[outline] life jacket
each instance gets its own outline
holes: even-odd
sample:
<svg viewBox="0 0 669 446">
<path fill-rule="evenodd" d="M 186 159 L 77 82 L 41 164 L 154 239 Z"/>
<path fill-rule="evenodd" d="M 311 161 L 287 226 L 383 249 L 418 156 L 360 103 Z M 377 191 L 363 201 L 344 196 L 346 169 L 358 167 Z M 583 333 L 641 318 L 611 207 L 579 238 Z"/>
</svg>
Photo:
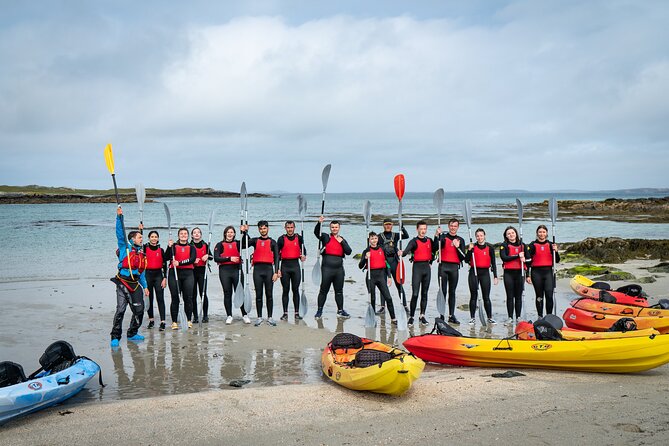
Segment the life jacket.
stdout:
<svg viewBox="0 0 669 446">
<path fill-rule="evenodd" d="M 194 266 L 198 267 L 202 267 L 206 266 L 206 262 L 202 262 L 200 259 L 206 254 L 208 253 L 208 245 L 204 242 L 203 241 L 201 247 L 198 248 L 195 244 L 193 245 L 196 251 L 196 259 L 195 264 Z"/>
<path fill-rule="evenodd" d="M 370 253 L 369 263 L 371 271 L 372 270 L 382 269 L 386 268 L 386 257 L 383 249 L 379 247 L 375 249 L 370 247 L 369 253 Z"/>
<path fill-rule="evenodd" d="M 141 274 L 146 268 L 147 264 L 147 260 L 142 250 L 137 248 L 133 246 L 129 249 L 128 254 L 121 262 L 121 268 L 128 269 L 133 271 L 137 271 Z"/>
<path fill-rule="evenodd" d="M 476 268 L 489 268 L 491 265 L 491 258 L 490 253 L 491 249 L 487 242 L 484 248 L 480 248 L 478 244 L 474 245 L 472 258 L 470 261 L 470 265 L 472 266 L 476 265 Z"/>
<path fill-rule="evenodd" d="M 379 233 L 379 237 L 383 243 L 381 245 L 386 256 L 395 256 L 396 252 L 395 240 L 394 239 L 395 233 L 391 232 L 389 237 L 386 237 L 385 232 Z"/>
<path fill-rule="evenodd" d="M 255 243 L 252 264 L 274 264 L 274 253 L 272 252 L 271 245 L 272 240 L 269 238 L 258 238 Z"/>
<path fill-rule="evenodd" d="M 287 235 L 283 235 L 283 246 L 280 252 L 281 259 L 286 260 L 291 260 L 300 258 L 301 254 L 301 248 L 297 234 L 291 241 Z"/>
<path fill-rule="evenodd" d="M 178 243 L 172 245 L 173 252 L 175 260 L 180 262 L 182 261 L 186 261 L 190 259 L 191 249 L 195 248 L 190 244 L 183 245 Z M 178 265 L 177 268 L 180 269 L 194 269 L 193 263 L 185 265 Z"/>
<path fill-rule="evenodd" d="M 522 244 L 516 245 L 509 243 L 505 243 L 501 249 L 507 249 L 507 254 L 511 256 L 516 256 L 524 250 Z M 517 258 L 510 261 L 503 262 L 503 268 L 511 270 L 519 270 L 522 268 L 522 264 L 521 259 Z"/>
<path fill-rule="evenodd" d="M 221 257 L 237 257 L 240 259 L 236 262 L 230 261 L 222 262 L 218 262 L 219 265 L 237 264 L 237 265 L 241 263 L 241 258 L 239 250 L 236 241 L 228 242 L 223 241 L 221 244 L 222 250 Z"/>
<path fill-rule="evenodd" d="M 337 242 L 336 237 L 330 236 L 328 243 L 324 246 L 324 254 L 327 255 L 340 257 L 344 257 L 344 252 L 342 244 L 338 240 Z"/>
<path fill-rule="evenodd" d="M 553 256 L 550 242 L 541 243 L 536 240 L 533 244 L 535 249 L 532 259 L 532 267 L 553 266 Z"/>
<path fill-rule="evenodd" d="M 453 263 L 460 264 L 461 261 L 456 247 L 453 244 L 453 240 L 449 237 L 445 236 L 441 249 L 441 261 L 447 263 Z"/>
<path fill-rule="evenodd" d="M 163 251 L 158 244 L 155 250 L 150 245 L 146 244 L 144 249 L 144 253 L 147 259 L 147 263 L 146 270 L 158 270 L 162 269 L 164 264 Z"/>
<path fill-rule="evenodd" d="M 413 262 L 427 262 L 431 261 L 433 257 L 432 250 L 432 240 L 426 237 L 423 242 L 420 238 L 415 238 L 417 247 L 413 254 Z"/>
</svg>

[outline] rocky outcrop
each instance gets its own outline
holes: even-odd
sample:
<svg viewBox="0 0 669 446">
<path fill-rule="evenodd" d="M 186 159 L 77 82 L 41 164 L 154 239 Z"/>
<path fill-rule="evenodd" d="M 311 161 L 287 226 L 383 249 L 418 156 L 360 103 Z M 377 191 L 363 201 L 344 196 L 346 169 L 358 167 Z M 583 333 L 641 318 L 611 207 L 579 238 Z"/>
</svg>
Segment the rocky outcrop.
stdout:
<svg viewBox="0 0 669 446">
<path fill-rule="evenodd" d="M 605 238 L 588 238 L 580 242 L 569 244 L 561 244 L 567 255 L 574 255 L 589 259 L 595 262 L 604 263 L 622 263 L 628 260 L 635 259 L 650 259 L 669 260 L 669 240 L 624 239 L 612 237 Z"/>
</svg>

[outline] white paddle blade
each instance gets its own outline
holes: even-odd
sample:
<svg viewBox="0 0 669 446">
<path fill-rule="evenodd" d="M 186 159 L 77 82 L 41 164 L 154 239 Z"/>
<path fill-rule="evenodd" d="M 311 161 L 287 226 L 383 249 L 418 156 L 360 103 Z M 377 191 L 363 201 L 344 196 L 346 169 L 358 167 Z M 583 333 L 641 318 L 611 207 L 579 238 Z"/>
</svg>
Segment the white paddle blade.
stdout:
<svg viewBox="0 0 669 446">
<path fill-rule="evenodd" d="M 478 300 L 478 310 L 477 308 L 478 313 L 478 317 L 482 325 L 482 326 L 486 327 L 487 325 L 487 321 L 484 313 L 483 302 L 481 297 L 479 297 Z"/>
<path fill-rule="evenodd" d="M 212 210 L 210 214 L 209 220 L 208 223 L 208 229 L 209 235 L 211 238 L 211 236 L 213 225 L 214 218 L 215 214 L 215 210 Z"/>
<path fill-rule="evenodd" d="M 558 208 L 557 201 L 554 197 L 550 199 L 549 204 L 549 213 L 552 224 L 555 225 L 557 218 L 558 212 Z"/>
<path fill-rule="evenodd" d="M 298 205 L 298 213 L 300 217 L 301 220 L 303 220 L 306 213 L 306 207 L 307 207 L 305 198 L 301 195 L 297 195 Z"/>
<path fill-rule="evenodd" d="M 321 272 L 320 261 L 318 257 L 312 271 L 312 281 L 316 286 L 320 286 L 321 280 Z"/>
<path fill-rule="evenodd" d="M 241 308 L 241 307 L 244 303 L 244 296 L 243 285 L 240 278 L 240 281 L 235 289 L 235 291 L 233 297 L 233 308 Z"/>
<path fill-rule="evenodd" d="M 363 208 L 363 215 L 364 221 L 366 226 L 369 227 L 371 220 L 371 202 L 368 200 L 364 203 Z"/>
<path fill-rule="evenodd" d="M 245 287 L 244 290 L 244 300 L 243 304 L 244 306 L 244 310 L 248 313 L 250 313 L 252 308 L 252 298 L 251 291 Z"/>
<path fill-rule="evenodd" d="M 329 179 L 331 168 L 331 164 L 327 164 L 324 168 L 322 172 L 322 178 L 323 191 L 324 193 L 327 188 L 327 186 Z"/>
<path fill-rule="evenodd" d="M 180 329 L 184 332 L 188 330 L 188 323 L 184 309 L 184 304 L 180 302 L 179 311 L 179 321 Z"/>
<path fill-rule="evenodd" d="M 437 211 L 437 214 L 440 215 L 443 207 L 444 193 L 444 188 L 440 188 L 435 191 L 435 192 L 433 196 L 433 203 Z"/>
<path fill-rule="evenodd" d="M 403 331 L 403 332 L 407 331 L 407 316 L 404 308 L 402 304 L 401 297 L 399 303 L 396 307 L 395 312 L 396 312 L 397 324 L 398 331 Z"/>
<path fill-rule="evenodd" d="M 446 313 L 446 304 L 445 297 L 443 292 L 440 287 L 437 294 L 437 295 L 436 303 L 437 309 L 440 315 L 445 315 Z"/>
<path fill-rule="evenodd" d="M 244 212 L 247 208 L 247 191 L 245 182 L 242 182 L 241 188 L 240 191 L 240 198 L 241 208 Z"/>
<path fill-rule="evenodd" d="M 523 215 L 523 205 L 521 201 L 517 198 L 516 197 L 517 213 L 518 215 L 519 225 L 522 225 Z"/>
<path fill-rule="evenodd" d="M 376 320 L 374 308 L 372 307 L 371 303 L 368 303 L 368 305 L 366 313 L 364 326 L 367 328 L 375 328 L 376 326 Z"/>
<path fill-rule="evenodd" d="M 303 290 L 300 297 L 300 303 L 298 313 L 300 317 L 304 318 L 306 315 L 308 311 L 308 303 L 306 294 Z"/>
<path fill-rule="evenodd" d="M 464 211 L 466 223 L 469 228 L 472 224 L 472 205 L 471 200 L 465 200 L 464 207 Z"/>
<path fill-rule="evenodd" d="M 136 187 L 136 191 L 137 201 L 139 205 L 139 209 L 143 211 L 143 205 L 145 201 L 145 191 L 144 187 L 141 183 L 137 183 L 135 189 Z"/>
<path fill-rule="evenodd" d="M 168 228 L 170 228 L 170 233 L 171 231 L 171 217 L 169 208 L 167 204 L 165 203 L 163 203 L 166 216 L 167 224 Z"/>
</svg>

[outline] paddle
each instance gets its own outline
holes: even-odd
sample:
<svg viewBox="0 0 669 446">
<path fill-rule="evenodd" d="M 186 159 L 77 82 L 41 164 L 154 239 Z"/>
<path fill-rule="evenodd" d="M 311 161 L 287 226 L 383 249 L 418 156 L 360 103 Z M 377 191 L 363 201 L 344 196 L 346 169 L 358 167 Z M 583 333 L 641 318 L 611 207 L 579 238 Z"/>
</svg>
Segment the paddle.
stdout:
<svg viewBox="0 0 669 446">
<path fill-rule="evenodd" d="M 239 271 L 239 278 L 238 283 L 235 289 L 233 300 L 233 308 L 240 308 L 244 303 L 244 288 L 242 274 L 242 269 L 240 266 Z M 244 225 L 244 212 L 246 204 L 247 197 L 245 196 L 247 195 L 245 183 L 243 182 L 241 187 L 240 194 L 241 211 L 240 212 L 240 226 Z M 241 261 L 243 264 L 243 255 L 244 251 L 240 249 Z M 224 235 L 224 241 L 225 239 L 225 233 Z"/>
<path fill-rule="evenodd" d="M 178 317 L 181 330 L 186 332 L 188 328 L 187 321 L 184 309 L 180 301 L 179 308 L 179 313 Z M 171 216 L 169 208 L 166 203 L 163 203 L 167 221 L 168 229 L 168 240 L 172 239 L 171 238 Z M 177 269 L 175 264 L 173 264 L 173 268 L 175 276 L 175 280 L 177 291 L 177 296 L 180 297 L 181 295 L 179 284 L 178 274 Z M 172 260 L 175 260 L 174 254 L 175 248 L 173 242 L 172 249 Z M 184 307 L 186 302 L 183 302 Z M 183 301 L 183 297 L 181 300 Z"/>
<path fill-rule="evenodd" d="M 375 310 L 371 303 L 372 286 L 371 281 L 370 259 L 367 257 L 367 277 L 366 277 L 369 296 L 368 306 L 365 319 L 365 328 L 375 328 L 376 326 Z M 366 226 L 367 242 L 368 254 L 370 249 L 369 240 L 369 229 L 371 217 L 371 203 L 368 199 L 363 206 L 363 218 Z"/>
<path fill-rule="evenodd" d="M 136 190 L 137 201 L 138 203 L 140 215 L 140 225 L 144 226 L 143 225 L 143 215 L 145 198 L 146 198 L 144 186 L 140 183 L 138 183 L 135 188 Z"/>
<path fill-rule="evenodd" d="M 245 275 L 244 298 L 243 304 L 246 312 L 249 313 L 252 307 L 252 297 L 249 285 L 250 263 L 250 256 L 248 252 L 248 243 L 249 241 L 248 230 L 244 237 L 246 238 L 245 259 Z M 245 183 L 243 181 L 241 188 L 240 196 L 242 197 L 243 214 L 244 220 L 244 225 L 248 226 L 248 196 Z"/>
<path fill-rule="evenodd" d="M 477 305 L 478 309 L 478 316 L 481 323 L 486 328 L 487 322 L 483 310 L 482 290 L 480 289 L 476 267 L 476 263 L 475 259 L 474 252 L 472 252 L 472 266 L 478 291 Z M 471 200 L 466 200 L 464 206 L 464 213 L 469 235 L 469 241 L 471 245 L 473 242 L 471 230 L 472 218 L 472 207 Z"/>
<path fill-rule="evenodd" d="M 117 206 L 120 207 L 120 201 L 115 175 L 114 162 L 112 148 L 112 144 L 107 144 L 104 150 L 104 154 L 106 165 L 112 177 L 114 187 Z M 126 238 L 125 244 L 126 246 L 126 255 L 129 260 L 129 249 L 128 244 L 127 235 L 124 223 L 124 218 L 125 217 L 121 216 L 121 221 L 123 233 Z M 134 277 L 132 272 L 132 268 L 128 268 L 130 273 L 131 278 L 134 280 Z"/>
<path fill-rule="evenodd" d="M 204 285 L 202 290 L 201 288 L 200 296 L 201 300 L 198 315 L 199 327 L 202 327 L 203 320 L 204 295 L 207 289 L 208 274 L 209 266 L 208 260 L 205 264 L 206 268 L 205 267 Z M 213 209 L 210 214 L 208 225 L 208 232 L 207 253 L 208 255 L 210 248 L 211 240 L 213 223 L 215 212 Z"/>
<path fill-rule="evenodd" d="M 522 312 L 523 320 L 527 321 L 527 316 L 524 290 L 525 292 L 525 264 L 524 259 L 521 259 L 521 276 L 522 286 L 521 290 Z M 519 241 L 524 253 L 522 225 L 523 217 L 523 206 L 521 201 L 517 198 L 516 198 L 519 226 Z"/>
<path fill-rule="evenodd" d="M 399 202 L 398 207 L 398 218 L 400 233 L 398 244 L 400 245 L 398 247 L 401 252 L 402 248 L 402 201 L 405 191 L 405 179 L 403 174 L 399 174 L 394 177 L 394 190 Z M 406 272 L 403 257 L 400 257 L 396 269 L 396 279 L 399 284 L 404 284 L 405 280 L 405 274 Z"/>
<path fill-rule="evenodd" d="M 318 249 L 316 262 L 312 271 L 312 280 L 315 285 L 319 286 L 321 281 L 321 273 L 320 260 L 322 244 L 321 241 L 323 230 L 322 223 L 320 227 L 321 231 L 319 238 Z M 325 215 L 324 214 L 324 208 L 325 204 L 326 190 L 328 182 L 331 169 L 331 164 L 327 164 L 324 168 L 322 172 L 322 184 L 323 188 L 322 193 L 321 216 Z"/>
<path fill-rule="evenodd" d="M 549 202 L 549 213 L 551 221 L 552 243 L 555 246 L 555 228 L 558 211 L 558 206 L 555 197 L 552 197 Z M 556 279 L 556 253 L 552 245 L 551 249 L 553 260 L 552 264 L 553 284 L 553 314 L 557 314 L 557 301 L 556 290 L 557 286 Z"/>
<path fill-rule="evenodd" d="M 301 291 L 299 308 L 298 313 L 300 317 L 304 318 L 308 310 L 308 304 L 307 297 L 305 291 L 305 282 L 304 261 L 301 261 Z M 301 225 L 301 235 L 302 239 L 301 250 L 301 254 L 304 255 L 304 220 L 307 208 L 307 200 L 301 195 L 297 195 L 298 205 L 298 213 L 300 217 Z"/>
<path fill-rule="evenodd" d="M 441 249 L 442 241 L 441 243 L 441 236 L 438 241 L 438 269 L 437 273 L 438 283 L 438 290 L 436 302 L 437 309 L 442 318 L 446 313 L 446 305 L 445 296 L 442 289 L 440 270 L 441 260 Z M 438 188 L 433 195 L 433 203 L 437 210 L 438 220 L 438 228 L 440 228 L 441 213 L 444 199 L 444 192 L 443 188 Z"/>
</svg>

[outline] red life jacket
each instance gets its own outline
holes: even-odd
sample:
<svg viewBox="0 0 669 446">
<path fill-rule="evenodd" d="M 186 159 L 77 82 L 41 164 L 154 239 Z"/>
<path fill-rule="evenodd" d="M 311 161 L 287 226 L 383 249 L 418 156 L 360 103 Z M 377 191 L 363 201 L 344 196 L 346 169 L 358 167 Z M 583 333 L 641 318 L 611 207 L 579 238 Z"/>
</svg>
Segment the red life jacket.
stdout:
<svg viewBox="0 0 669 446">
<path fill-rule="evenodd" d="M 370 252 L 369 264 L 371 270 L 384 269 L 386 268 L 386 259 L 385 254 L 383 249 L 379 247 L 375 249 L 370 247 L 369 254 Z"/>
<path fill-rule="evenodd" d="M 551 266 L 553 265 L 553 259 L 552 255 L 551 244 L 547 242 L 541 243 L 536 241 L 533 242 L 535 250 L 532 260 L 532 267 Z"/>
<path fill-rule="evenodd" d="M 141 274 L 146 268 L 147 264 L 147 260 L 142 250 L 133 247 L 129 249 L 128 254 L 121 263 L 123 268 L 133 270 L 137 270 Z"/>
<path fill-rule="evenodd" d="M 340 257 L 344 257 L 344 252 L 343 247 L 339 241 L 338 242 L 334 236 L 330 236 L 328 243 L 325 245 L 324 254 L 334 256 Z"/>
<path fill-rule="evenodd" d="M 147 259 L 147 263 L 146 270 L 158 270 L 162 269 L 164 264 L 163 251 L 160 247 L 153 249 L 148 245 L 146 245 L 144 252 Z"/>
<path fill-rule="evenodd" d="M 222 242 L 221 245 L 222 248 L 221 257 L 237 257 L 240 259 L 236 262 L 231 261 L 223 262 L 218 262 L 219 265 L 236 264 L 241 264 L 241 258 L 236 241 L 231 242 Z"/>
<path fill-rule="evenodd" d="M 193 249 L 192 245 L 188 244 L 184 245 L 178 243 L 174 243 L 172 247 L 174 255 L 174 259 L 179 262 L 186 261 L 190 259 L 191 249 Z M 177 268 L 180 269 L 193 269 L 195 265 L 191 264 L 185 265 L 178 265 Z"/>
<path fill-rule="evenodd" d="M 291 260 L 300 258 L 301 254 L 301 248 L 297 234 L 296 236 L 295 234 L 293 240 L 290 240 L 287 235 L 283 235 L 283 246 L 280 252 L 280 258 L 284 260 Z"/>
<path fill-rule="evenodd" d="M 417 238 L 416 239 L 417 247 L 413 254 L 413 262 L 427 262 L 433 259 L 432 249 L 432 240 L 426 237 L 424 242 Z"/>
<path fill-rule="evenodd" d="M 519 258 L 509 261 L 503 263 L 503 268 L 511 270 L 521 270 L 522 266 L 521 260 Z M 523 251 L 523 246 L 518 244 L 518 246 L 508 243 L 504 245 L 508 250 L 508 255 L 513 256 L 517 255 Z"/>
<path fill-rule="evenodd" d="M 206 262 L 202 262 L 200 259 L 206 254 L 208 253 L 208 245 L 204 242 L 202 242 L 202 246 L 199 248 L 195 245 L 193 245 L 196 251 L 196 255 L 195 266 L 199 267 L 203 267 L 206 266 Z"/>
<path fill-rule="evenodd" d="M 472 259 L 470 261 L 470 265 L 474 266 L 474 260 L 475 262 L 476 268 L 489 268 L 491 265 L 490 246 L 486 244 L 485 248 L 480 248 L 478 244 L 475 244 L 474 246 Z"/>
<path fill-rule="evenodd" d="M 445 237 L 441 249 L 441 262 L 460 264 L 460 260 L 457 249 L 453 244 L 453 240 L 449 237 Z"/>
<path fill-rule="evenodd" d="M 255 244 L 252 262 L 254 264 L 274 264 L 274 254 L 271 248 L 271 238 L 262 239 L 264 238 L 257 238 Z"/>
</svg>

